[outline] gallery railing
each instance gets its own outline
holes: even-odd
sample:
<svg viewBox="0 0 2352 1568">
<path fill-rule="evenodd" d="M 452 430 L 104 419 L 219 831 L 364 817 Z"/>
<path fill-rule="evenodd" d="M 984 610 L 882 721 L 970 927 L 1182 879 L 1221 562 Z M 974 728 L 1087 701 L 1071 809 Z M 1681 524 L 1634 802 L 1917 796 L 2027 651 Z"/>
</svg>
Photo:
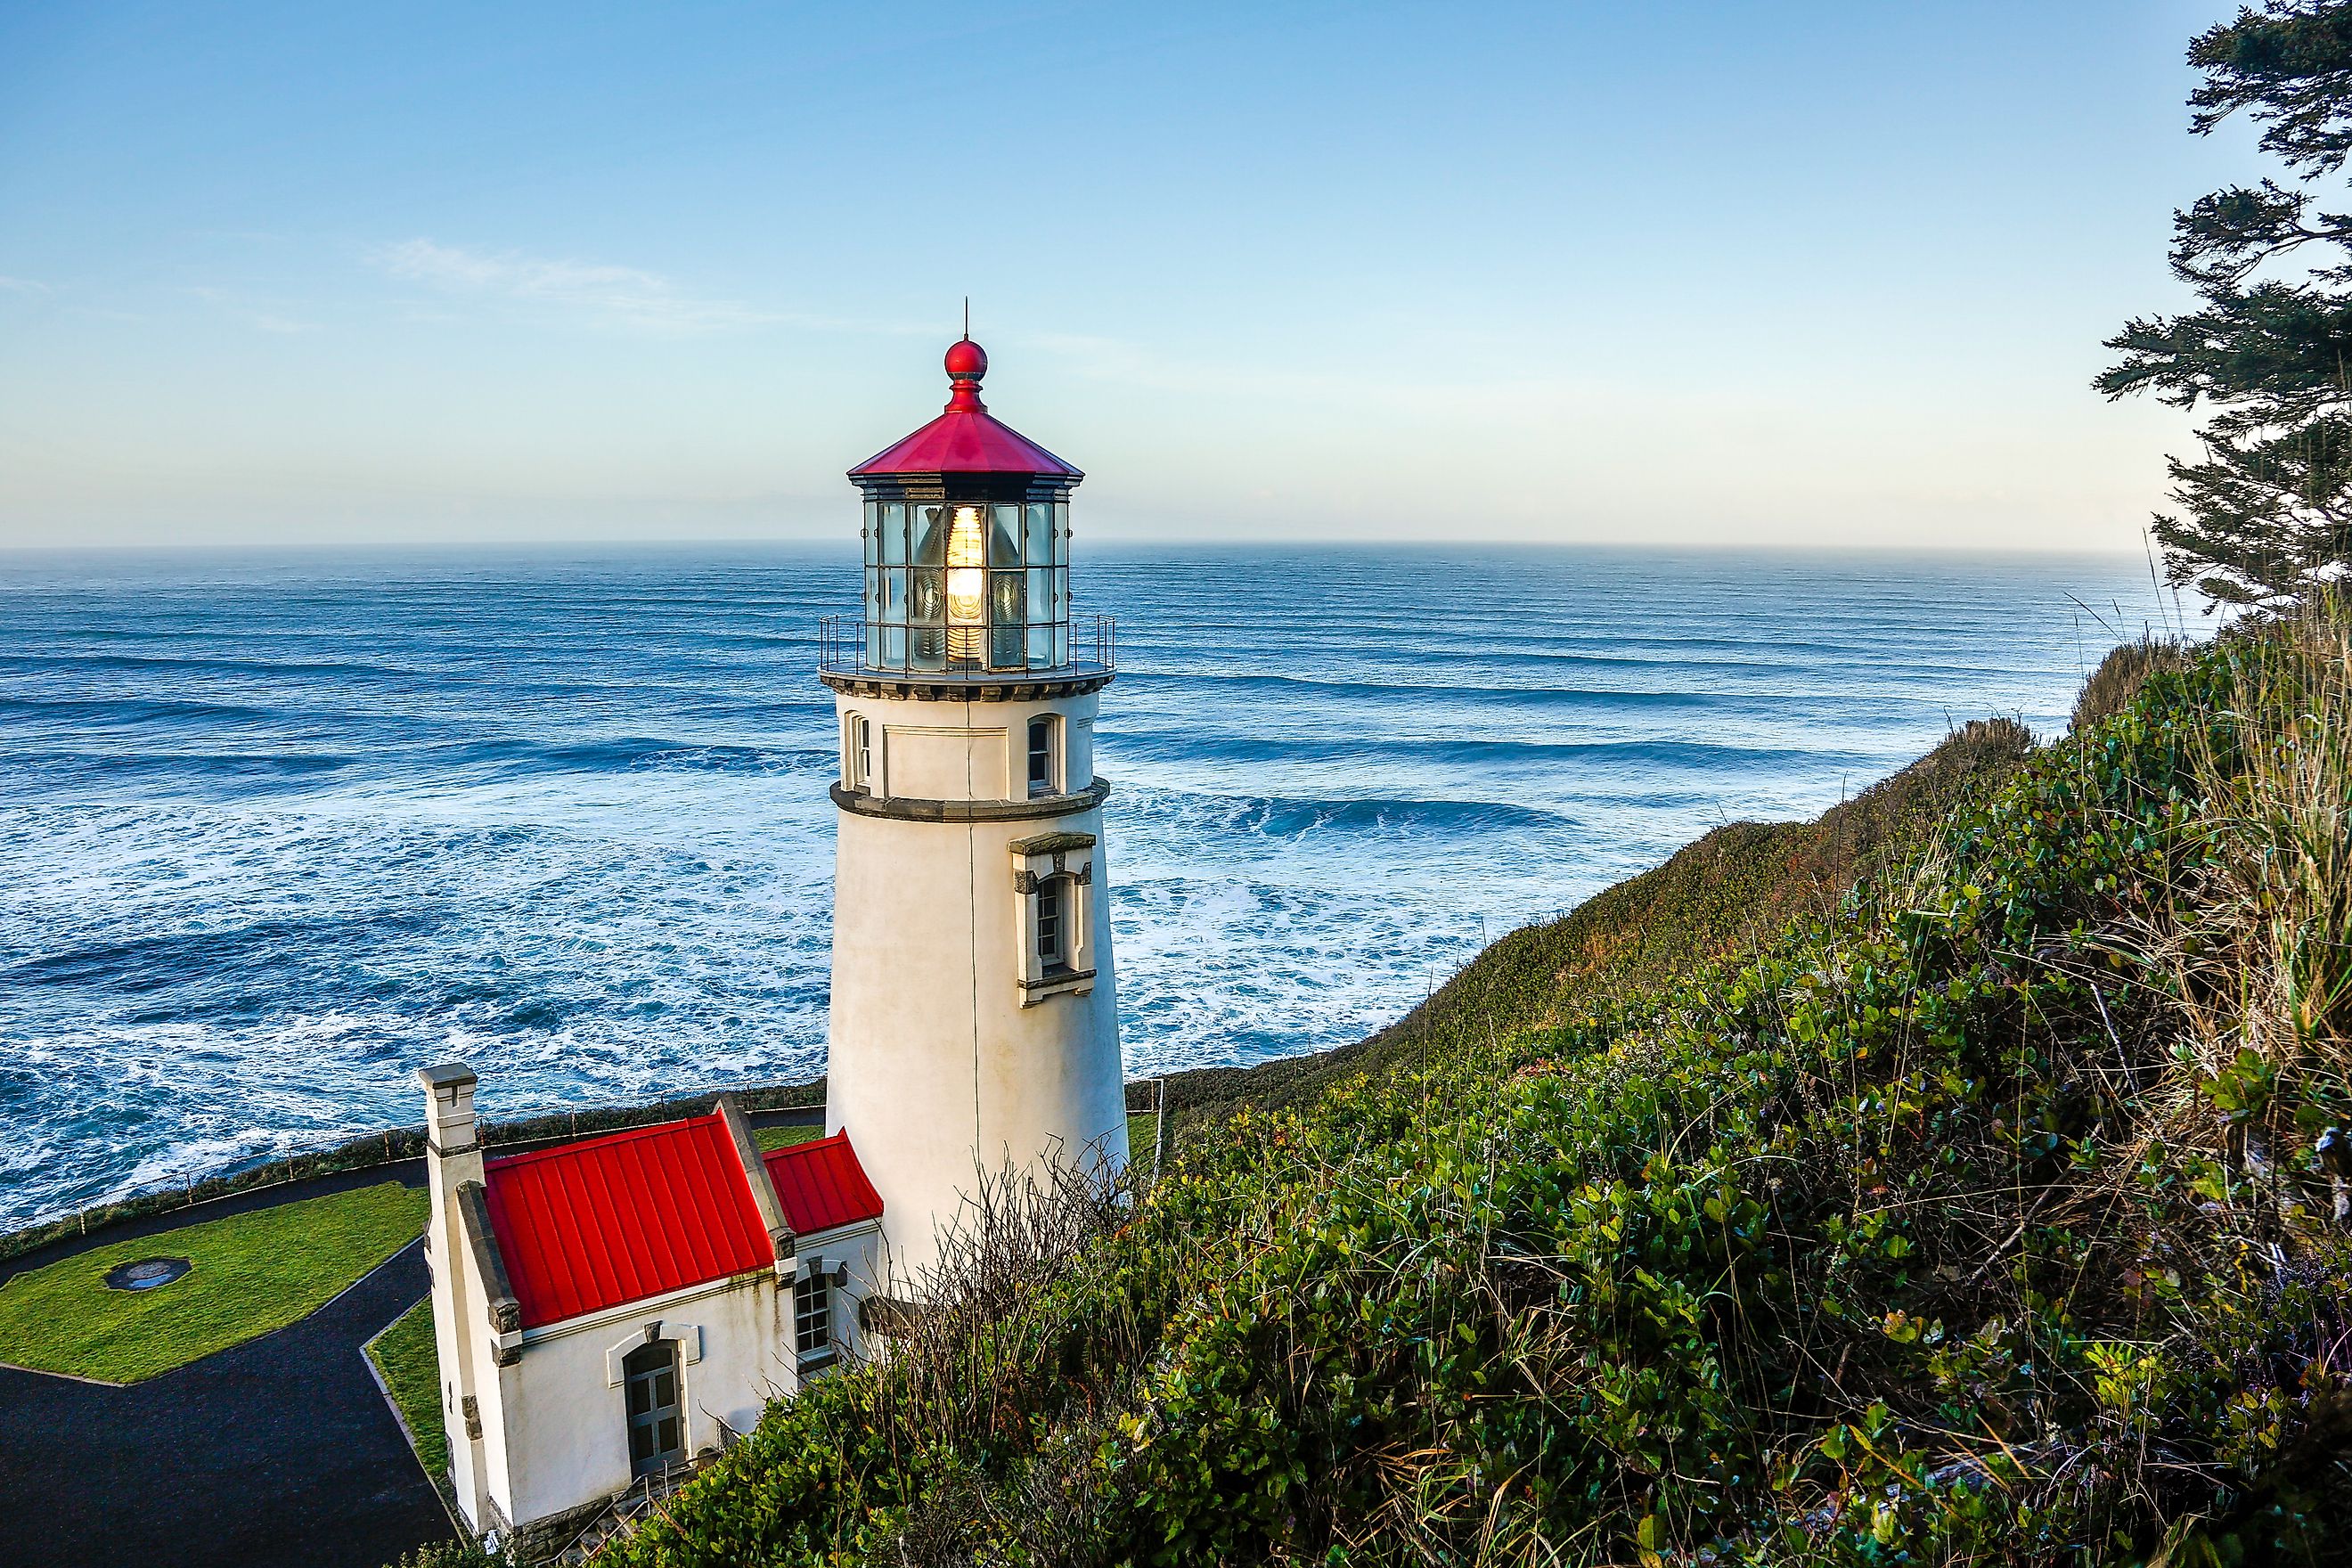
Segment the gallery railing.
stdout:
<svg viewBox="0 0 2352 1568">
<path fill-rule="evenodd" d="M 848 614 L 821 616 L 819 668 L 826 673 L 908 675 L 945 680 L 1001 681 L 1008 677 L 1108 674 L 1116 668 L 1116 620 L 1108 616 L 1076 616 L 1066 623 L 1024 623 L 994 626 L 878 623 Z"/>
</svg>

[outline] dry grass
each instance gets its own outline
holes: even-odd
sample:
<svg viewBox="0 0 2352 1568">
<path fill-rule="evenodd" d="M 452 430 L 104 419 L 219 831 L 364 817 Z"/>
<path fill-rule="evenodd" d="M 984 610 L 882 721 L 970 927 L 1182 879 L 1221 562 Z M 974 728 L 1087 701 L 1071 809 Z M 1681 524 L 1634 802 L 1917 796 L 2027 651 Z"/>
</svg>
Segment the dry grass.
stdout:
<svg viewBox="0 0 2352 1568">
<path fill-rule="evenodd" d="M 2143 637 L 2139 641 L 2122 644 L 2110 651 L 2087 679 L 2078 694 L 2069 727 L 2075 731 L 2085 731 L 2123 710 L 2136 698 L 2150 676 L 2161 670 L 2180 670 L 2194 656 L 2194 647 L 2184 640 Z"/>
<path fill-rule="evenodd" d="M 2221 1157 L 2290 1183 L 2299 1164 L 2288 1145 L 2310 1138 L 2313 1111 L 2352 1105 L 2352 635 L 2342 621 L 2313 620 L 2273 630 L 2232 650 L 2232 697 L 2223 727 L 2199 734 L 2195 766 L 2207 793 L 2208 858 L 2178 886 L 2158 889 L 2131 930 L 2142 958 L 2173 977 L 2179 1039 L 2169 1130 L 2175 1137 L 2216 1142 Z"/>
</svg>

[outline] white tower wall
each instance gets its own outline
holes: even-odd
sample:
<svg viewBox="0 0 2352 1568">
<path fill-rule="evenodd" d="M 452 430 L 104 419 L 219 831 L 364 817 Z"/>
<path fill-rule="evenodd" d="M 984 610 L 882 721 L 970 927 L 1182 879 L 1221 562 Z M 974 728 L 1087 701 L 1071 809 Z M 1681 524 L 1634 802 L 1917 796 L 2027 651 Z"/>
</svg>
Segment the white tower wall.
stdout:
<svg viewBox="0 0 2352 1568">
<path fill-rule="evenodd" d="M 844 751 L 838 826 L 826 1131 L 848 1131 L 883 1201 L 894 1291 L 914 1292 L 934 1258 L 937 1228 L 954 1223 L 982 1169 L 1027 1171 L 1046 1161 L 1125 1163 L 1128 1152 L 1100 802 L 1091 742 L 1099 679 L 1034 682 L 1025 700 L 947 700 L 927 688 L 861 681 L 835 687 Z M 1073 925 L 1062 970 L 1043 971 L 1036 954 L 1037 886 L 1055 876 Z M 1059 717 L 1056 775 L 1045 797 L 1028 798 L 1028 722 L 1039 714 Z"/>
</svg>

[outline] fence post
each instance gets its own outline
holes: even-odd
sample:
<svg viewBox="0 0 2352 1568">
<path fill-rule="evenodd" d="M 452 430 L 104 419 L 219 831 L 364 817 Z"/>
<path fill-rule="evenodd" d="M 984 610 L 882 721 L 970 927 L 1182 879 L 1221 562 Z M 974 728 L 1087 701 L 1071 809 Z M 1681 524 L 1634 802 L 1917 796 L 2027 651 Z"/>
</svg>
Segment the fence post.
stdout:
<svg viewBox="0 0 2352 1568">
<path fill-rule="evenodd" d="M 1158 1107 L 1155 1116 L 1155 1143 L 1151 1176 L 1154 1185 L 1160 1178 L 1163 1156 L 1169 1142 L 1169 1131 L 1167 1097 L 1168 1078 L 1163 1073 L 1158 1081 Z"/>
</svg>

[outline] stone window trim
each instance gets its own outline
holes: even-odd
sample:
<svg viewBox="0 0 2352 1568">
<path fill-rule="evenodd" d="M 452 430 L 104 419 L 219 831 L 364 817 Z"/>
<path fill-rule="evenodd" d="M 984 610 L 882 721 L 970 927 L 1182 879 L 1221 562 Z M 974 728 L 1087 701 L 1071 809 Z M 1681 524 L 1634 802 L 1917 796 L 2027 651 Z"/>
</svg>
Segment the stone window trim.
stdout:
<svg viewBox="0 0 2352 1568">
<path fill-rule="evenodd" d="M 1091 900 L 1079 891 L 1093 885 L 1096 837 L 1083 832 L 1055 832 L 1014 840 L 1008 846 L 1013 860 L 1013 889 L 1016 900 L 1017 960 L 1016 986 L 1020 1006 L 1028 1007 L 1059 994 L 1091 993 L 1097 977 Z M 1061 879 L 1065 896 L 1061 901 L 1063 963 L 1049 970 L 1040 962 L 1038 939 L 1039 891 L 1045 883 Z"/>
<path fill-rule="evenodd" d="M 793 1283 L 793 1346 L 797 1367 L 803 1374 L 834 1364 L 840 1357 L 840 1345 L 835 1324 L 840 1299 L 835 1294 L 848 1283 L 849 1265 L 845 1259 L 814 1257 L 807 1259 Z"/>
<path fill-rule="evenodd" d="M 646 1321 L 626 1338 L 606 1347 L 605 1357 L 608 1387 L 620 1388 L 625 1381 L 624 1363 L 631 1352 L 657 1341 L 671 1341 L 677 1345 L 680 1368 L 699 1363 L 703 1353 L 703 1330 L 698 1324 L 656 1319 Z"/>
</svg>

